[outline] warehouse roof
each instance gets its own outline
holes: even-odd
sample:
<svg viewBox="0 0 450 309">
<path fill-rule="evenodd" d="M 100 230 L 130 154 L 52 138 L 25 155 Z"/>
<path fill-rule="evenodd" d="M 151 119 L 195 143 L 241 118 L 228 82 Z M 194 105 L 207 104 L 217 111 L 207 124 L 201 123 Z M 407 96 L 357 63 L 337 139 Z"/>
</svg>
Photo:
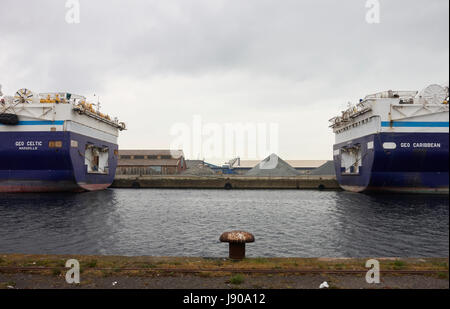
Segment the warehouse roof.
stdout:
<svg viewBox="0 0 450 309">
<path fill-rule="evenodd" d="M 178 165 L 179 159 L 119 159 L 118 162 L 118 166 L 176 166 Z"/>
<path fill-rule="evenodd" d="M 119 155 L 166 155 L 170 155 L 174 158 L 179 158 L 184 156 L 183 150 L 171 150 L 167 149 L 157 150 L 153 149 L 149 150 L 139 150 L 127 149 L 125 150 L 119 150 Z"/>
</svg>

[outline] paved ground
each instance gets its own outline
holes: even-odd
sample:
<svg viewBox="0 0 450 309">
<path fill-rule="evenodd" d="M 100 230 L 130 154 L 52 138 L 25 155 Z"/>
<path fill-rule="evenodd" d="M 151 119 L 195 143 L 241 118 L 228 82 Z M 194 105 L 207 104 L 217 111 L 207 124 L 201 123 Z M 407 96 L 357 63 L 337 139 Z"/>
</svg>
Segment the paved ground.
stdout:
<svg viewBox="0 0 450 309">
<path fill-rule="evenodd" d="M 414 275 L 386 275 L 381 278 L 380 284 L 367 284 L 363 275 L 242 275 L 243 282 L 239 283 L 230 283 L 232 276 L 220 277 L 203 275 L 178 275 L 174 276 L 162 275 L 133 276 L 123 275 L 106 275 L 101 277 L 89 274 L 81 275 L 81 283 L 77 285 L 70 285 L 66 283 L 63 275 L 50 275 L 19 273 L 0 273 L 0 288 L 11 289 L 36 289 L 85 288 L 89 289 L 102 288 L 110 289 L 114 288 L 125 289 L 131 288 L 142 289 L 251 289 L 317 289 L 322 282 L 327 281 L 330 288 L 353 289 L 369 288 L 394 289 L 398 288 L 405 289 L 449 289 L 449 278 L 444 276 Z"/>
</svg>

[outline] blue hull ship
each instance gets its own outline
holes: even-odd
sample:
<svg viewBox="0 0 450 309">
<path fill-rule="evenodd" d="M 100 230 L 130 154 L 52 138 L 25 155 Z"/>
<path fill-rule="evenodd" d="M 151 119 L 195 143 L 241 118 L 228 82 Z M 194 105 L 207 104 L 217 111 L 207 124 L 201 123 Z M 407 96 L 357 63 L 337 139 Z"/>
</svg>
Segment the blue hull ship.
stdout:
<svg viewBox="0 0 450 309">
<path fill-rule="evenodd" d="M 84 97 L 63 93 L 48 93 L 36 95 L 26 89 L 21 89 L 12 97 L 2 97 L 0 108 L 0 192 L 16 192 L 85 191 L 101 190 L 110 186 L 114 179 L 118 156 L 118 147 L 117 142 L 118 132 L 126 126 L 93 109 L 92 104 L 87 103 Z"/>
<path fill-rule="evenodd" d="M 449 194 L 449 188 L 449 128 L 448 89 L 437 85 L 431 85 L 419 94 L 414 91 L 387 91 L 368 96 L 357 105 L 351 106 L 339 116 L 331 119 L 331 126 L 335 132 L 336 142 L 333 148 L 334 163 L 337 179 L 341 187 L 346 190 L 356 192 L 391 192 Z"/>
</svg>

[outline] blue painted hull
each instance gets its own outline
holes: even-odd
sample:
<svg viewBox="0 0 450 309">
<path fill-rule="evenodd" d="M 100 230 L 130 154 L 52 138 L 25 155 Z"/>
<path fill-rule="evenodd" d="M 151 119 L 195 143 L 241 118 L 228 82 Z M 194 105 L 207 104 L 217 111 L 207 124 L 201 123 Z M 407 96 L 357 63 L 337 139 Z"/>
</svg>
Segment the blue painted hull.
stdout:
<svg viewBox="0 0 450 309">
<path fill-rule="evenodd" d="M 366 136 L 332 146 L 335 151 L 344 147 L 355 146 L 361 147 L 361 164 L 358 173 L 350 174 L 345 172 L 341 165 L 342 153 L 334 156 L 335 168 L 337 179 L 342 188 L 349 191 L 360 192 L 381 191 L 415 193 L 436 193 L 449 194 L 449 152 L 449 133 L 379 133 Z M 383 143 L 395 143 L 396 149 L 383 149 Z M 372 147 L 367 146 L 372 143 Z"/>
<path fill-rule="evenodd" d="M 0 192 L 32 192 L 100 190 L 108 187 L 114 179 L 117 163 L 117 145 L 93 138 L 71 132 L 0 132 Z M 102 147 L 108 147 L 108 173 L 103 174 L 97 173 L 88 173 L 84 155 L 87 144 Z M 61 141 L 62 145 L 58 148 L 50 147 L 51 141 Z M 76 145 L 70 143 L 77 140 Z"/>
</svg>

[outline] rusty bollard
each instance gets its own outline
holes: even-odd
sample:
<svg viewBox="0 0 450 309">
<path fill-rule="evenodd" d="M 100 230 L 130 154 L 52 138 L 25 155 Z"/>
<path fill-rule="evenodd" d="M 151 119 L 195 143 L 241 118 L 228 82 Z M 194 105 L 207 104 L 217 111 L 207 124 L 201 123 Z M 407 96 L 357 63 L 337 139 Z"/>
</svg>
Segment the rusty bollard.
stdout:
<svg viewBox="0 0 450 309">
<path fill-rule="evenodd" d="M 229 258 L 232 259 L 237 259 L 237 260 L 245 258 L 245 244 L 250 242 L 254 242 L 255 240 L 254 236 L 250 233 L 243 231 L 233 231 L 229 232 L 226 232 L 221 235 L 219 239 L 222 242 L 229 242 Z"/>
</svg>

